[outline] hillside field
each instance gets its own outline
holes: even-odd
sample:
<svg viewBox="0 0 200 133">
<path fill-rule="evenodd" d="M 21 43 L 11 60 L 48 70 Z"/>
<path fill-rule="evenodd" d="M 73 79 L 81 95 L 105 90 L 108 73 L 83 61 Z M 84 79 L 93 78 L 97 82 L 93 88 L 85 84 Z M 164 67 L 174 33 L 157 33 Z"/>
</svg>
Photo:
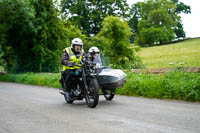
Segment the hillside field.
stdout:
<svg viewBox="0 0 200 133">
<path fill-rule="evenodd" d="M 195 38 L 197 39 L 191 39 L 181 42 L 165 45 L 149 47 L 141 48 L 141 50 L 139 53 L 139 55 L 142 59 L 142 61 L 146 68 L 161 68 L 176 67 L 181 65 L 178 63 L 183 63 L 183 67 L 199 67 L 200 65 L 200 38 Z"/>
</svg>

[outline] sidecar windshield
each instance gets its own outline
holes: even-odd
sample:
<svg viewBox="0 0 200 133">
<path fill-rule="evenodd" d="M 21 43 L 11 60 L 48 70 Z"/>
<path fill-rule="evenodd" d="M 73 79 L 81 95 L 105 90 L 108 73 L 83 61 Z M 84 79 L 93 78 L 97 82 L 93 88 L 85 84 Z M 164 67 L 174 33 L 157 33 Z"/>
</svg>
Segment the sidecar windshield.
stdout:
<svg viewBox="0 0 200 133">
<path fill-rule="evenodd" d="M 96 66 L 97 67 L 101 67 L 102 66 L 102 62 L 100 56 L 100 54 L 97 54 L 93 61 L 94 64 L 95 62 Z"/>
</svg>

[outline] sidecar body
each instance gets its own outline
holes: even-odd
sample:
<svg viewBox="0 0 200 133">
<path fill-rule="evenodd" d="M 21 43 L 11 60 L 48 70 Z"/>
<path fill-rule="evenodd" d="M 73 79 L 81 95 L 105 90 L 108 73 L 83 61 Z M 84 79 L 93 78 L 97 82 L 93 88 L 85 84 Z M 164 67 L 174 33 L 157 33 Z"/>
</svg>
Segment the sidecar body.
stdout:
<svg viewBox="0 0 200 133">
<path fill-rule="evenodd" d="M 126 79 L 126 75 L 123 71 L 119 69 L 105 68 L 100 68 L 96 71 L 98 71 L 97 74 L 97 80 L 99 84 L 100 87 L 103 88 L 109 89 L 113 89 L 121 87 L 123 87 L 124 83 L 125 85 Z"/>
</svg>

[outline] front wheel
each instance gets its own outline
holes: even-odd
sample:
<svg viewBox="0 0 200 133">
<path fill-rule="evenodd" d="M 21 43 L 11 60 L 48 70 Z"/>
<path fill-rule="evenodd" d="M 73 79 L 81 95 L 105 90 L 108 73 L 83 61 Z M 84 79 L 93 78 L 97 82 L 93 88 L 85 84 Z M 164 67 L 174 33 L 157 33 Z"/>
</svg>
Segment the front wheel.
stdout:
<svg viewBox="0 0 200 133">
<path fill-rule="evenodd" d="M 95 108 L 98 103 L 99 99 L 99 86 L 96 78 L 89 77 L 87 80 L 88 87 L 88 91 L 86 88 L 85 94 L 86 104 L 87 102 L 88 107 L 93 108 Z"/>
<path fill-rule="evenodd" d="M 114 98 L 115 94 L 115 89 L 108 90 L 104 89 L 103 92 L 103 96 L 104 94 L 105 99 L 110 101 Z"/>
</svg>

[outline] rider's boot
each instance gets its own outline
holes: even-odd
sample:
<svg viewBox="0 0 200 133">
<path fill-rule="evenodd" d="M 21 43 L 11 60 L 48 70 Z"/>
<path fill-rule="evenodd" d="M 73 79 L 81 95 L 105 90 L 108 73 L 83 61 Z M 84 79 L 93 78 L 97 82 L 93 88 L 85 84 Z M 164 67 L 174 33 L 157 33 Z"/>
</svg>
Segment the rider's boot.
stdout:
<svg viewBox="0 0 200 133">
<path fill-rule="evenodd" d="M 67 89 L 65 92 L 66 98 L 67 96 L 70 100 L 72 97 L 71 98 L 71 93 L 70 89 Z"/>
</svg>

